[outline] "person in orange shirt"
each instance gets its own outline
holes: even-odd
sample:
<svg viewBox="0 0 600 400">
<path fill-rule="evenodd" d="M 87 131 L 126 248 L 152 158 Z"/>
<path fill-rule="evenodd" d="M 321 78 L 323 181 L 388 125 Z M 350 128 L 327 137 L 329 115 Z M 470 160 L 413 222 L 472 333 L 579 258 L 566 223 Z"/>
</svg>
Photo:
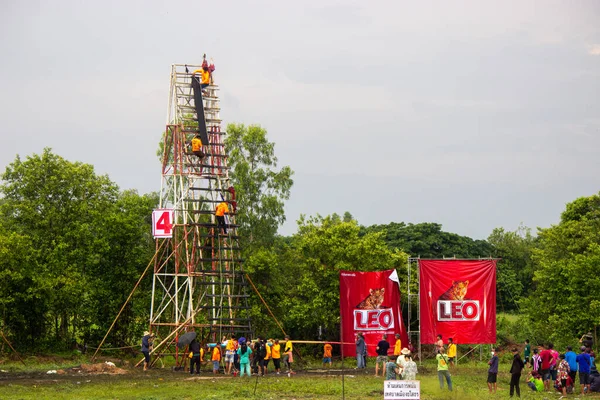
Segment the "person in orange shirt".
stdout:
<svg viewBox="0 0 600 400">
<path fill-rule="evenodd" d="M 230 339 L 226 340 L 226 344 L 225 348 L 226 352 L 225 354 L 226 372 L 227 376 L 231 374 L 231 370 L 234 362 L 234 354 L 237 349 L 238 345 L 235 334 L 231 334 Z"/>
<path fill-rule="evenodd" d="M 230 212 L 229 211 L 227 202 L 222 201 L 224 202 L 219 203 L 216 209 L 215 214 L 215 215 L 217 219 L 217 223 L 219 228 L 222 229 L 224 235 L 227 235 L 227 230 L 225 220 L 225 214 Z"/>
<path fill-rule="evenodd" d="M 213 349 L 211 359 L 213 363 L 213 374 L 218 374 L 220 365 L 221 357 L 220 343 L 217 343 Z"/>
<path fill-rule="evenodd" d="M 402 347 L 401 343 L 400 334 L 396 333 L 398 334 L 395 334 L 396 341 L 394 347 L 394 355 L 399 356 L 400 356 Z"/>
<path fill-rule="evenodd" d="M 199 135 L 196 135 L 191 141 L 192 153 L 198 157 L 200 159 L 204 158 L 204 154 L 202 150 L 202 142 Z"/>
<path fill-rule="evenodd" d="M 323 365 L 324 368 L 327 363 L 329 364 L 329 368 L 331 368 L 332 364 L 332 345 L 328 343 L 327 342 L 324 346 Z"/>
<path fill-rule="evenodd" d="M 266 375 L 267 373 L 268 368 L 268 364 L 272 357 L 272 350 L 273 340 L 269 339 L 265 344 L 266 355 L 265 355 L 263 363 L 263 374 Z"/>
<path fill-rule="evenodd" d="M 273 363 L 275 368 L 276 374 L 280 375 L 281 365 L 280 363 L 281 359 L 281 346 L 278 339 L 275 339 L 274 342 L 273 346 L 271 348 L 271 356 L 273 360 Z"/>
</svg>

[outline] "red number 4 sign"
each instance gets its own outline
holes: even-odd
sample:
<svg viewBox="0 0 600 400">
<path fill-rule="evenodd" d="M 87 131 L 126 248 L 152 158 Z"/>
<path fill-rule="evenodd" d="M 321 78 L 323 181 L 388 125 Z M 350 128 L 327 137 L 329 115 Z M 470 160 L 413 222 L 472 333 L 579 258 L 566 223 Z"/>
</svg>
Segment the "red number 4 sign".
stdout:
<svg viewBox="0 0 600 400">
<path fill-rule="evenodd" d="M 173 209 L 157 209 L 153 211 L 152 215 L 153 229 L 153 238 L 172 238 L 173 234 Z"/>
</svg>

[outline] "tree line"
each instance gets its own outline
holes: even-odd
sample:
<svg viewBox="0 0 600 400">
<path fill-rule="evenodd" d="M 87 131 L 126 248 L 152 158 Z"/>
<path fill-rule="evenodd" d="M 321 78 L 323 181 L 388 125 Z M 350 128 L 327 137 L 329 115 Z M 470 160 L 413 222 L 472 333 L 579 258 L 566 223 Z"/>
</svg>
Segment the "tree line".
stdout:
<svg viewBox="0 0 600 400">
<path fill-rule="evenodd" d="M 498 257 L 497 290 L 497 310 L 519 314 L 522 333 L 539 341 L 569 342 L 600 325 L 600 194 L 580 198 L 568 204 L 557 224 L 533 232 L 524 225 L 512 232 L 498 227 L 483 241 L 443 231 L 441 224 L 392 222 L 384 225 L 361 226 L 350 213 L 300 217 L 296 233 L 289 236 L 277 235 L 277 229 L 285 221 L 284 206 L 293 185 L 293 170 L 287 166 L 278 168 L 274 142 L 269 142 L 266 130 L 257 125 L 229 124 L 226 139 L 232 180 L 238 194 L 238 221 L 247 272 L 279 321 L 293 337 L 304 338 L 337 339 L 339 334 L 339 270 L 370 271 L 395 268 L 406 286 L 407 257 L 435 258 L 450 257 L 463 258 Z M 41 154 L 33 154 L 22 160 L 18 155 L 1 176 L 0 195 L 0 328 L 20 351 L 58 351 L 86 343 L 93 346 L 98 344 L 154 254 L 155 246 L 151 233 L 151 212 L 158 204 L 158 193 L 140 194 L 131 190 L 122 190 L 105 175 L 96 174 L 92 165 L 67 160 L 45 148 Z M 151 292 L 151 277 L 141 284 L 108 337 L 112 347 L 135 345 L 148 324 Z M 282 336 L 281 331 L 258 297 L 251 296 L 251 314 L 256 332 L 268 336 Z"/>
</svg>

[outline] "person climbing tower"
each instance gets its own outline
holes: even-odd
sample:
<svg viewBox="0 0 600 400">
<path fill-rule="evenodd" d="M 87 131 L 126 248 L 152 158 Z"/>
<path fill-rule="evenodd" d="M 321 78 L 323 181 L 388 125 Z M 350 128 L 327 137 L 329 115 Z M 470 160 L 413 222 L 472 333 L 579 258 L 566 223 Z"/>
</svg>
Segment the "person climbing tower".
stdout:
<svg viewBox="0 0 600 400">
<path fill-rule="evenodd" d="M 205 154 L 202 150 L 202 142 L 199 134 L 196 134 L 194 138 L 191 141 L 191 145 L 193 154 L 197 156 L 200 160 L 203 158 Z"/>
<path fill-rule="evenodd" d="M 234 214 L 237 210 L 237 205 L 235 188 L 232 186 L 230 186 L 227 190 L 227 192 L 229 192 L 231 196 L 231 198 L 229 201 L 229 202 L 232 206 Z"/>
<path fill-rule="evenodd" d="M 230 212 L 227 204 L 228 203 L 224 201 L 220 203 L 219 203 L 216 208 L 215 215 L 217 219 L 218 228 L 222 229 L 224 235 L 227 235 L 227 230 L 225 220 L 225 214 Z"/>
</svg>

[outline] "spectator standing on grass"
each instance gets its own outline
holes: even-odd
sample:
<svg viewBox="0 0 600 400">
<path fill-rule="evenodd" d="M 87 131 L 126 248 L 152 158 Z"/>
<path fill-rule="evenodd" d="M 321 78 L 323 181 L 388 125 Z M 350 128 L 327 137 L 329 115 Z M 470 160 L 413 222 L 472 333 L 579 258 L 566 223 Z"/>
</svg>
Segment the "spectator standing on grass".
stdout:
<svg viewBox="0 0 600 400">
<path fill-rule="evenodd" d="M 265 355 L 263 359 L 263 371 L 264 375 L 266 375 L 268 371 L 268 365 L 270 360 L 272 356 L 272 349 L 271 351 L 272 343 L 272 339 L 268 339 L 266 343 L 265 344 Z"/>
<path fill-rule="evenodd" d="M 395 356 L 400 356 L 402 347 L 402 343 L 401 341 L 400 334 L 396 333 L 395 336 L 394 353 Z"/>
<path fill-rule="evenodd" d="M 376 349 L 377 355 L 375 371 L 375 376 L 378 376 L 380 362 L 382 368 L 382 372 L 381 376 L 384 377 L 386 369 L 385 363 L 386 364 L 388 360 L 388 355 L 387 357 L 388 351 L 390 346 L 387 340 L 387 335 L 383 333 L 382 339 L 378 343 Z"/>
<path fill-rule="evenodd" d="M 224 341 L 225 347 L 225 357 L 226 373 L 227 375 L 231 374 L 231 370 L 234 363 L 234 355 L 237 349 L 238 344 L 235 335 L 231 334 L 230 339 Z"/>
<path fill-rule="evenodd" d="M 417 364 L 413 361 L 411 355 L 409 354 L 404 356 L 405 358 L 404 366 L 403 371 L 403 378 L 406 380 L 414 380 L 416 379 L 416 375 L 418 372 L 417 368 Z"/>
<path fill-rule="evenodd" d="M 281 346 L 278 339 L 275 339 L 273 345 L 271 349 L 271 354 L 273 361 L 274 367 L 277 375 L 279 375 L 281 370 L 281 365 L 280 361 L 281 357 Z"/>
<path fill-rule="evenodd" d="M 568 381 L 570 368 L 568 363 L 565 358 L 564 353 L 559 355 L 560 360 L 557 366 L 557 378 L 561 384 L 562 393 L 565 397 L 567 394 L 567 383 Z"/>
<path fill-rule="evenodd" d="M 238 348 L 237 353 L 239 355 L 240 365 L 240 377 L 243 377 L 245 373 L 250 377 L 251 376 L 250 367 L 250 355 L 252 354 L 252 350 L 247 345 L 246 341 L 243 341 Z"/>
<path fill-rule="evenodd" d="M 397 357 L 393 355 L 389 358 L 391 359 L 385 363 L 385 379 L 388 380 L 396 380 L 397 378 L 398 371 L 398 367 L 395 361 Z"/>
<path fill-rule="evenodd" d="M 520 357 L 520 353 L 517 348 L 513 348 L 512 353 L 513 351 L 513 362 L 510 371 L 511 375 L 510 388 L 510 397 L 512 397 L 516 389 L 517 397 L 520 397 L 520 379 L 522 371 L 524 367 L 524 363 Z"/>
<path fill-rule="evenodd" d="M 145 371 L 149 369 L 150 367 L 150 363 L 151 359 L 150 357 L 150 353 L 152 349 L 153 341 L 153 335 L 151 335 L 149 331 L 145 331 L 142 338 L 141 345 L 141 352 L 143 353 L 144 357 L 144 363 L 143 370 Z"/>
<path fill-rule="evenodd" d="M 323 362 L 323 367 L 325 367 L 327 363 L 328 364 L 330 369 L 332 365 L 332 346 L 329 342 L 324 345 Z"/>
<path fill-rule="evenodd" d="M 548 347 L 550 352 L 552 356 L 552 361 L 551 359 L 550 366 L 551 382 L 555 382 L 557 378 L 557 369 L 559 361 L 559 353 L 553 348 L 553 344 L 549 343 Z"/>
<path fill-rule="evenodd" d="M 497 355 L 497 349 L 493 347 L 491 354 L 491 358 L 487 365 L 489 365 L 487 383 L 490 394 L 496 392 L 497 388 L 497 379 L 499 359 Z"/>
<path fill-rule="evenodd" d="M 362 333 L 358 333 L 355 345 L 356 343 L 356 349 L 357 369 L 364 369 L 365 367 L 365 363 L 366 345 Z"/>
<path fill-rule="evenodd" d="M 531 360 L 531 364 L 532 370 L 539 373 L 541 369 L 541 358 L 539 354 L 537 353 L 539 352 L 538 348 L 534 348 L 533 353 L 534 353 Z"/>
<path fill-rule="evenodd" d="M 438 377 L 440 386 L 440 390 L 444 388 L 444 377 L 446 381 L 449 391 L 452 391 L 452 382 L 450 373 L 448 369 L 448 358 L 442 345 L 436 356 Z"/>
<path fill-rule="evenodd" d="M 296 374 L 295 373 L 292 369 L 293 359 L 293 344 L 291 340 L 289 335 L 285 336 L 286 341 L 285 348 L 284 346 L 285 361 L 288 367 L 288 375 L 292 374 Z"/>
<path fill-rule="evenodd" d="M 531 362 L 530 361 L 531 349 L 530 343 L 528 338 L 525 340 L 524 355 L 524 360 L 523 360 L 526 365 Z"/>
<path fill-rule="evenodd" d="M 444 347 L 444 345 L 441 334 L 437 334 L 437 339 L 435 343 L 436 351 L 436 355 L 439 351 L 440 352 L 440 354 Z"/>
<path fill-rule="evenodd" d="M 577 356 L 575 352 L 573 351 L 571 346 L 567 346 L 565 356 L 565 360 L 568 362 L 569 366 L 569 375 L 574 384 L 575 381 L 578 369 L 578 364 L 576 358 Z"/>
<path fill-rule="evenodd" d="M 213 349 L 212 352 L 211 360 L 213 364 L 213 374 L 218 374 L 220 366 L 221 356 L 221 354 L 220 343 L 217 343 Z"/>
<path fill-rule="evenodd" d="M 196 374 L 200 374 L 201 360 L 201 346 L 199 342 L 193 339 L 189 346 L 189 349 L 192 356 L 190 360 L 190 374 L 193 375 L 196 366 Z"/>
<path fill-rule="evenodd" d="M 548 348 L 541 351 L 540 355 L 542 363 L 541 364 L 541 369 L 540 373 L 544 382 L 544 387 L 546 391 L 550 391 L 550 383 L 551 375 L 550 371 L 551 365 L 553 358 L 552 352 L 550 350 L 550 345 L 548 345 Z"/>
<path fill-rule="evenodd" d="M 447 354 L 448 352 L 449 365 L 454 367 L 454 363 L 457 356 L 457 348 L 453 341 L 453 338 L 449 338 L 448 341 L 448 349 Z"/>
<path fill-rule="evenodd" d="M 591 361 L 589 353 L 586 351 L 586 347 L 582 345 L 581 350 L 581 354 L 577 355 L 576 360 L 578 364 L 579 378 L 581 389 L 581 394 L 584 395 L 586 390 L 590 391 L 589 390 L 589 377 L 591 366 Z"/>
<path fill-rule="evenodd" d="M 397 361 L 396 362 L 398 366 L 399 373 L 401 377 L 402 378 L 404 374 L 404 369 L 407 355 L 410 355 L 410 351 L 406 348 L 405 348 L 401 350 L 401 355 L 397 357 Z"/>
</svg>

